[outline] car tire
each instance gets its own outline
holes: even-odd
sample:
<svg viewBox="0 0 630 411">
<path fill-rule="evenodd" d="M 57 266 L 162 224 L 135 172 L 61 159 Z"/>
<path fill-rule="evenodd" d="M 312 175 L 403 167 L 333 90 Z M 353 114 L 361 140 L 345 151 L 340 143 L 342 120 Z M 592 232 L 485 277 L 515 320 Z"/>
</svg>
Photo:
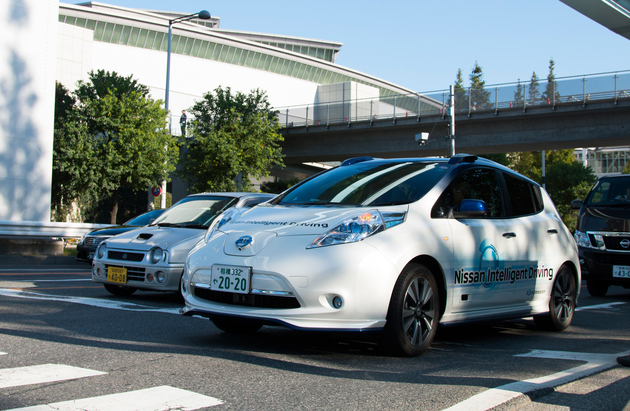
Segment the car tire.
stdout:
<svg viewBox="0 0 630 411">
<path fill-rule="evenodd" d="M 600 297 L 601 297 L 605 296 L 608 290 L 609 286 L 609 285 L 600 281 L 594 280 L 587 280 L 587 287 L 588 291 L 591 296 Z"/>
<path fill-rule="evenodd" d="M 109 284 L 104 284 L 105 289 L 112 294 L 118 296 L 128 296 L 134 293 L 137 289 L 135 288 L 125 286 L 121 286 Z"/>
<path fill-rule="evenodd" d="M 247 320 L 232 318 L 213 318 L 212 321 L 216 327 L 223 331 L 228 333 L 241 334 L 249 334 L 254 333 L 259 330 L 263 326 L 260 322 L 251 320 Z"/>
<path fill-rule="evenodd" d="M 389 350 L 394 356 L 419 356 L 427 350 L 435 337 L 439 320 L 439 291 L 433 274 L 426 266 L 418 264 L 409 264 L 402 272 L 397 281 L 393 291 L 389 306 L 385 328 L 385 336 Z"/>
<path fill-rule="evenodd" d="M 575 279 L 571 270 L 567 266 L 562 266 L 556 276 L 551 292 L 549 307 L 549 313 L 541 316 L 535 316 L 534 321 L 542 329 L 553 331 L 563 331 L 570 325 L 574 314 L 577 298 L 577 288 Z"/>
</svg>

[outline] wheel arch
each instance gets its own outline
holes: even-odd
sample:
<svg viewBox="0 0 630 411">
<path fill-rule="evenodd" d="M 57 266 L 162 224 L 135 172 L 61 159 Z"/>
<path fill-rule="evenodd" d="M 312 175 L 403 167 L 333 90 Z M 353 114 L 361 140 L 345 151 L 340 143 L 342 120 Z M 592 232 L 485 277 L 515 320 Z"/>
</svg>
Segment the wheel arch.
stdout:
<svg viewBox="0 0 630 411">
<path fill-rule="evenodd" d="M 419 255 L 407 263 L 407 265 L 414 263 L 417 264 L 421 264 L 427 267 L 433 274 L 439 290 L 440 309 L 439 311 L 440 319 L 445 311 L 446 307 L 447 293 L 445 276 L 442 267 L 438 261 L 434 257 L 427 255 Z"/>
</svg>

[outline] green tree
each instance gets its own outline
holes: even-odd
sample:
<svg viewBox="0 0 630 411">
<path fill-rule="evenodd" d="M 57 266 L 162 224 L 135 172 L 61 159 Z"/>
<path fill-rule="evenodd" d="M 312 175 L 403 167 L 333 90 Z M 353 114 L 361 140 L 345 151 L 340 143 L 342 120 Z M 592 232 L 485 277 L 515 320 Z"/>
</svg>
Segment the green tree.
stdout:
<svg viewBox="0 0 630 411">
<path fill-rule="evenodd" d="M 483 78 L 483 72 L 481 68 L 476 61 L 470 76 L 470 96 L 471 104 L 474 109 L 486 109 L 490 107 L 490 91 L 485 89 L 485 81 Z"/>
<path fill-rule="evenodd" d="M 542 95 L 543 102 L 548 102 L 553 105 L 554 101 L 559 101 L 560 97 L 560 93 L 556 90 L 555 85 L 555 76 L 554 71 L 555 63 L 552 57 L 549 63 L 549 73 L 547 77 L 547 82 L 545 86 L 545 90 Z"/>
<path fill-rule="evenodd" d="M 61 83 L 56 82 L 54 125 L 53 156 L 51 197 L 51 213 L 54 221 L 66 221 L 72 210 L 73 203 L 85 203 L 89 201 L 88 189 L 91 181 L 95 181 L 100 173 L 96 175 L 97 170 L 92 167 L 93 161 L 93 150 L 88 137 L 86 124 L 80 121 L 74 107 L 76 100 Z"/>
<path fill-rule="evenodd" d="M 462 72 L 461 68 L 457 70 L 456 79 L 454 86 L 455 102 L 455 107 L 456 111 L 468 110 L 468 96 L 465 88 L 463 82 Z"/>
<path fill-rule="evenodd" d="M 522 106 L 524 103 L 524 89 L 519 77 L 515 92 L 514 93 L 514 106 Z"/>
<path fill-rule="evenodd" d="M 565 150 L 554 150 L 545 152 L 545 159 L 546 189 L 561 215 L 567 227 L 574 230 L 577 216 L 575 210 L 571 210 L 570 205 L 571 200 L 584 197 L 596 179 L 591 169 L 576 160 L 571 149 Z M 542 184 L 542 152 L 509 153 L 512 162 L 511 167 L 516 171 Z"/>
<path fill-rule="evenodd" d="M 181 160 L 178 174 L 186 181 L 193 192 L 214 191 L 248 191 L 253 189 L 249 177 L 258 178 L 269 175 L 269 168 L 274 165 L 283 166 L 281 150 L 279 143 L 284 140 L 278 132 L 281 128 L 276 113 L 272 111 L 265 93 L 259 89 L 253 90 L 248 94 L 239 92 L 233 93 L 231 89 L 218 87 L 214 92 L 205 93 L 202 100 L 197 102 L 190 110 L 194 118 L 191 129 L 191 138 L 185 142 L 187 151 Z"/>
<path fill-rule="evenodd" d="M 81 180 L 75 184 L 72 197 L 74 201 L 94 201 L 109 197 L 111 201 L 110 223 L 116 224 L 119 204 L 119 190 L 123 188 L 135 191 L 144 190 L 168 177 L 168 173 L 174 170 L 178 152 L 177 143 L 165 130 L 167 113 L 162 106 L 162 100 L 154 100 L 149 97 L 149 89 L 131 77 L 120 76 L 115 72 L 99 71 L 89 73 L 89 82 L 79 81 L 73 96 L 75 102 L 68 120 L 74 121 L 76 130 L 71 127 L 72 133 L 55 133 L 55 140 L 61 154 L 57 161 L 65 163 L 58 168 Z"/>
<path fill-rule="evenodd" d="M 528 91 L 528 103 L 534 105 L 532 104 L 536 104 L 540 101 L 539 80 L 539 79 L 534 70 L 531 78 Z"/>
<path fill-rule="evenodd" d="M 630 174 L 630 163 L 627 163 L 625 167 L 624 168 L 621 173 L 624 174 Z"/>
</svg>

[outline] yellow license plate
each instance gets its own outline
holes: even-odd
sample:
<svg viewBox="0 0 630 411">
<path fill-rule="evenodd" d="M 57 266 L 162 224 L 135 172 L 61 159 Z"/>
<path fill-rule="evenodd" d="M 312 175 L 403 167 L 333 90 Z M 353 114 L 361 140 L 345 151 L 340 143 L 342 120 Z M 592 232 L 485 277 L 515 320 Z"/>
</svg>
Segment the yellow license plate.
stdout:
<svg viewBox="0 0 630 411">
<path fill-rule="evenodd" d="M 121 283 L 127 283 L 127 270 L 126 268 L 118 267 L 113 267 L 109 266 L 107 272 L 107 280 L 112 282 Z"/>
</svg>

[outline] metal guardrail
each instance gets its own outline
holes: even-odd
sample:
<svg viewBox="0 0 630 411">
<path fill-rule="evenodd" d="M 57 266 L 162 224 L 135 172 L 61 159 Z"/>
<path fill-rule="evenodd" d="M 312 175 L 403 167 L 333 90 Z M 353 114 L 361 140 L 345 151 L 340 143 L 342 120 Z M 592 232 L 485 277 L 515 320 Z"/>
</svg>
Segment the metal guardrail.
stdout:
<svg viewBox="0 0 630 411">
<path fill-rule="evenodd" d="M 23 221 L 0 221 L 0 238 L 23 239 L 38 239 L 61 238 L 75 238 L 80 237 L 84 234 L 99 228 L 111 227 L 111 224 L 68 223 L 62 222 L 45 222 Z"/>
<path fill-rule="evenodd" d="M 522 109 L 525 113 L 528 107 L 547 106 L 553 109 L 558 105 L 579 104 L 585 106 L 593 101 L 610 101 L 617 105 L 618 99 L 630 99 L 630 70 L 624 71 L 558 78 L 551 83 L 544 79 L 532 81 L 498 84 L 478 89 L 470 87 L 455 92 L 455 114 L 466 114 L 470 116 L 477 112 L 483 112 Z M 279 107 L 274 108 L 278 113 L 281 124 L 285 128 L 340 124 L 349 124 L 353 122 L 389 119 L 395 122 L 398 117 L 416 117 L 441 115 L 445 116 L 449 108 L 449 90 L 438 90 L 424 93 L 415 93 L 381 96 L 377 99 L 353 99 Z"/>
</svg>

